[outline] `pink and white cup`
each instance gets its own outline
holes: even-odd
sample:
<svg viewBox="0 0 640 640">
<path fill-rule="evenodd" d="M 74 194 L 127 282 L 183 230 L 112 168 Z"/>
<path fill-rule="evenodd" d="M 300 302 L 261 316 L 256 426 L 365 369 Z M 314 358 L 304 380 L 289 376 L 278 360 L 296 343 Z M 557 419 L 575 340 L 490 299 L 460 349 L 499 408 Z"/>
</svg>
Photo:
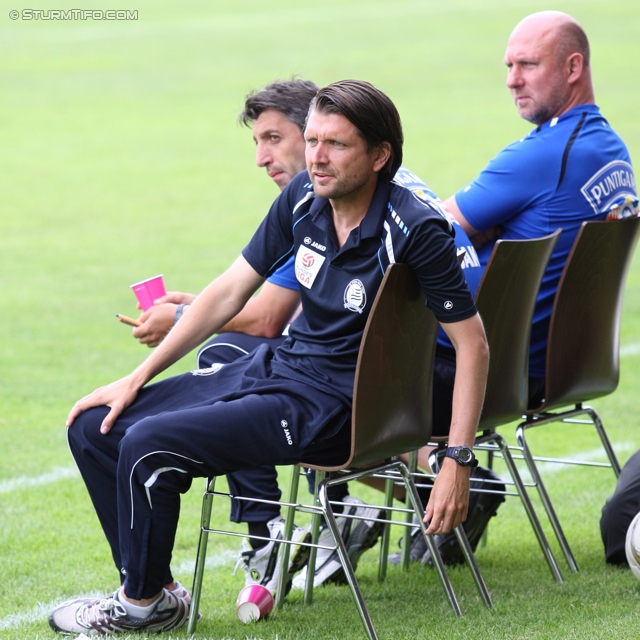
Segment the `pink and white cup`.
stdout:
<svg viewBox="0 0 640 640">
<path fill-rule="evenodd" d="M 143 311 L 145 311 L 152 307 L 155 300 L 167 294 L 166 291 L 162 274 L 131 285 L 131 287 L 138 300 Z"/>
<path fill-rule="evenodd" d="M 274 600 L 270 591 L 262 585 L 255 584 L 246 586 L 239 593 L 236 604 L 238 617 L 243 623 L 247 624 L 261 619 L 265 617 L 272 611 L 274 604 Z"/>
</svg>

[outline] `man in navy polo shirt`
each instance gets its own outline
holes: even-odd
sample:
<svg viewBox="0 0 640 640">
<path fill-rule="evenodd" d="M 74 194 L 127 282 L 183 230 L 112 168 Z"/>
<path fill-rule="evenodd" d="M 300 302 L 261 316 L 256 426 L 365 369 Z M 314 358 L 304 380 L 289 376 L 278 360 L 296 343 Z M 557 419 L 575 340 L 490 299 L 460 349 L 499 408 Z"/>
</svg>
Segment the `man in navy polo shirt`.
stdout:
<svg viewBox="0 0 640 640">
<path fill-rule="evenodd" d="M 165 631 L 182 626 L 188 615 L 188 599 L 174 595 L 170 561 L 179 514 L 180 494 L 188 490 L 193 477 L 216 475 L 262 464 L 337 463 L 349 454 L 351 394 L 359 345 L 370 308 L 388 263 L 405 262 L 414 270 L 431 307 L 455 346 L 457 365 L 450 436 L 452 446 L 472 446 L 483 400 L 488 360 L 486 336 L 458 262 L 450 224 L 425 202 L 391 180 L 402 161 L 402 131 L 399 116 L 392 102 L 369 83 L 344 80 L 320 90 L 313 103 L 305 130 L 307 172 L 291 180 L 235 263 L 203 291 L 157 349 L 133 373 L 82 398 L 70 412 L 67 423 L 71 447 L 83 474 L 102 474 L 103 490 L 118 492 L 117 533 L 122 562 L 122 586 L 103 600 L 78 599 L 56 607 L 48 618 L 54 630 L 75 633 L 99 627 L 107 631 Z M 270 274 L 290 257 L 294 256 L 304 312 L 292 324 L 288 340 L 273 353 L 267 345 L 223 367 L 197 371 L 146 386 L 149 381 L 229 321 Z M 425 516 L 430 534 L 445 533 L 464 520 L 467 511 L 470 467 L 447 457 L 433 488 Z M 94 503 L 107 537 L 113 533 L 113 515 Z"/>
<path fill-rule="evenodd" d="M 263 168 L 282 191 L 305 165 L 303 129 L 309 105 L 318 88 L 313 82 L 300 80 L 274 82 L 247 96 L 239 121 L 251 128 L 256 147 L 256 165 Z M 292 257 L 267 280 L 258 295 L 251 298 L 240 313 L 222 328 L 219 334 L 198 350 L 197 368 L 206 368 L 219 363 L 228 363 L 266 343 L 275 349 L 285 340 L 286 327 L 300 298 Z M 279 547 L 272 541 L 282 534 L 283 523 L 278 506 L 262 502 L 235 500 L 231 502 L 231 521 L 247 522 L 249 537 L 243 541 L 237 567 L 244 569 L 248 582 L 257 582 L 272 589 L 277 582 L 276 564 L 270 560 Z M 354 497 L 349 497 L 347 484 L 331 487 L 330 498 L 336 502 L 346 501 L 348 513 L 365 519 L 358 522 L 345 517 L 338 517 L 338 525 L 343 534 L 354 569 L 363 552 L 375 545 L 382 529 L 371 521 L 380 513 Z M 471 293 L 475 294 L 483 272 L 475 249 L 459 224 L 443 210 L 441 201 L 417 175 L 401 165 L 393 179 L 440 210 L 454 224 L 456 246 L 465 252 L 461 266 Z M 158 345 L 196 296 L 188 293 L 170 292 L 139 317 L 143 325 L 132 330 L 133 337 L 153 348 Z M 227 474 L 232 495 L 275 501 L 280 499 L 276 470 L 271 465 Z M 434 395 L 448 399 L 434 406 L 436 425 L 450 423 L 452 380 L 449 363 L 454 360 L 453 347 L 441 329 L 434 384 Z M 314 586 L 329 581 L 340 581 L 344 576 L 337 552 L 318 549 Z M 495 513 L 500 500 L 495 494 L 472 494 L 495 503 L 469 513 L 465 528 L 471 526 L 477 534 L 469 540 L 474 544 L 484 528 L 471 516 L 481 513 L 485 522 L 487 512 Z M 443 560 L 448 563 L 460 558 L 455 545 L 443 547 Z M 304 589 L 306 570 L 295 577 L 292 586 Z M 322 527 L 320 545 L 331 543 L 330 530 Z M 475 479 L 492 474 L 488 469 L 476 468 L 471 472 Z M 294 557 L 291 569 L 304 565 L 305 557 Z M 296 527 L 293 538 L 302 538 L 307 533 Z M 441 388 L 441 370 L 447 378 L 445 388 Z M 420 488 L 425 505 L 429 492 Z M 311 490 L 314 476 L 309 474 Z M 398 553 L 390 561 L 397 561 Z"/>
<path fill-rule="evenodd" d="M 294 176 L 305 168 L 305 146 L 303 130 L 310 103 L 319 89 L 312 81 L 296 79 L 275 81 L 247 96 L 238 121 L 251 128 L 256 148 L 255 164 L 263 169 L 282 191 Z M 299 305 L 300 295 L 292 257 L 268 278 L 257 295 L 252 297 L 240 312 L 219 330 L 219 334 L 199 349 L 197 356 L 197 369 L 229 363 L 265 343 L 275 349 L 286 339 L 287 326 Z M 232 499 L 230 519 L 234 522 L 247 522 L 249 536 L 242 541 L 236 569 L 244 569 L 247 584 L 259 583 L 271 590 L 276 589 L 278 565 L 274 560 L 279 548 L 276 540 L 283 535 L 284 523 L 278 505 L 263 501 L 277 501 L 281 498 L 275 466 L 267 465 L 227 474 L 231 495 L 261 500 L 253 501 Z M 357 498 L 350 497 L 347 484 L 330 488 L 330 500 L 347 503 L 348 514 L 337 517 L 354 569 L 362 553 L 375 544 L 381 533 L 381 526 L 373 522 L 381 513 Z M 141 326 L 132 330 L 132 336 L 151 348 L 158 345 L 196 297 L 190 293 L 170 292 L 140 316 Z M 317 555 L 314 584 L 341 580 L 344 574 L 336 553 L 320 549 Z M 463 265 L 470 289 L 475 293 L 480 277 L 479 263 L 469 240 L 456 222 L 458 232 L 456 242 L 468 252 Z M 401 167 L 396 177 L 420 197 L 435 200 L 434 194 L 411 172 Z M 292 573 L 304 566 L 309 549 L 302 547 L 292 557 L 290 569 Z M 295 526 L 292 540 L 302 540 L 311 537 L 308 531 Z M 323 544 L 330 533 L 323 525 L 319 544 Z M 305 574 L 297 577 L 296 586 L 302 586 Z M 313 474 L 309 474 L 309 481 L 313 492 Z M 362 520 L 355 521 L 345 516 L 358 516 Z M 114 558 L 119 565 L 119 554 L 115 551 Z"/>
</svg>

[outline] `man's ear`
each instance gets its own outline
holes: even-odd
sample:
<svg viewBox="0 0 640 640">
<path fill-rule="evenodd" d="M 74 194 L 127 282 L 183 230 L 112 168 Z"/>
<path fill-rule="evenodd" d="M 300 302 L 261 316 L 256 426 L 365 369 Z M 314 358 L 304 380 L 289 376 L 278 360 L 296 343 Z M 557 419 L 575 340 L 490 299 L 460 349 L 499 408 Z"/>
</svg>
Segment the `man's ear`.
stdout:
<svg viewBox="0 0 640 640">
<path fill-rule="evenodd" d="M 390 142 L 384 141 L 374 149 L 375 157 L 375 161 L 373 167 L 374 171 L 378 172 L 382 170 L 391 156 L 391 147 Z"/>
<path fill-rule="evenodd" d="M 582 54 L 575 52 L 568 57 L 566 63 L 566 67 L 568 74 L 567 81 L 570 85 L 574 83 L 581 77 L 583 69 L 584 61 Z"/>
</svg>

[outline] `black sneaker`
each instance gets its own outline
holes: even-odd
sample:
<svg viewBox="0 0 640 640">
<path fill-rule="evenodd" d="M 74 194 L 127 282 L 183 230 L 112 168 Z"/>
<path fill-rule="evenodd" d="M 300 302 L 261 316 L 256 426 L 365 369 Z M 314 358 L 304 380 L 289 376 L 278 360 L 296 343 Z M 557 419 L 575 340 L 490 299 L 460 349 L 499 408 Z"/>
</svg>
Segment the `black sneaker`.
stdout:
<svg viewBox="0 0 640 640">
<path fill-rule="evenodd" d="M 417 562 L 421 560 L 427 550 L 427 545 L 421 530 L 419 526 L 416 526 L 412 530 L 410 541 L 409 563 Z M 391 554 L 388 557 L 388 562 L 395 565 L 400 565 L 402 561 L 402 551 Z M 403 537 L 399 541 L 399 546 L 402 546 Z M 414 523 L 417 525 L 417 521 L 414 515 Z"/>
<path fill-rule="evenodd" d="M 49 617 L 49 623 L 53 630 L 67 634 L 99 633 L 103 635 L 111 633 L 141 631 L 158 633 L 178 628 L 186 622 L 189 611 L 189 606 L 184 598 L 178 597 L 164 588 L 153 611 L 148 617 L 141 619 L 129 616 L 118 596 L 119 590 L 108 597 L 101 599 L 83 598 L 67 601 L 53 609 Z"/>
<path fill-rule="evenodd" d="M 496 515 L 499 505 L 505 500 L 505 496 L 500 493 L 488 493 L 476 491 L 471 491 L 467 518 L 463 524 L 464 529 L 472 550 L 475 551 L 491 517 Z M 447 534 L 433 536 L 444 563 L 448 565 L 456 565 L 465 563 L 464 555 L 454 532 L 450 530 Z M 499 492 L 503 492 L 507 489 L 497 474 L 490 469 L 478 466 L 471 470 L 471 488 Z M 422 564 L 433 564 L 431 554 L 427 548 L 421 560 Z"/>
</svg>

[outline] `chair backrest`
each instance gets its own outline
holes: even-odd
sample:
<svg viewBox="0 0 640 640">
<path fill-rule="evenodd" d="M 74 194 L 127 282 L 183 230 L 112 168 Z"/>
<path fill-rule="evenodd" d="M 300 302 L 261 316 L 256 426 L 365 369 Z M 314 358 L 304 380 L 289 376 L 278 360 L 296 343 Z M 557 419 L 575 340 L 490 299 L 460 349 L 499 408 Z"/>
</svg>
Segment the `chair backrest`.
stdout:
<svg viewBox="0 0 640 640">
<path fill-rule="evenodd" d="M 547 351 L 545 399 L 543 405 L 529 413 L 585 401 L 611 393 L 616 389 L 619 378 L 619 336 L 622 305 L 626 277 L 638 237 L 640 217 L 611 221 L 592 221 L 583 223 L 574 243 L 560 280 L 551 317 Z"/>
<path fill-rule="evenodd" d="M 483 321 L 489 345 L 490 360 L 485 399 L 479 429 L 486 429 L 518 419 L 523 415 L 527 407 L 528 395 L 528 364 L 531 327 L 538 291 L 550 257 L 562 230 L 558 230 L 543 238 L 520 240 L 497 240 L 476 294 L 476 304 Z"/>
<path fill-rule="evenodd" d="M 333 467 L 305 465 L 314 468 L 330 471 L 368 464 L 419 448 L 428 442 L 431 434 L 431 395 L 433 364 L 438 326 L 437 320 L 425 303 L 425 297 L 412 270 L 405 264 L 393 264 L 388 267 L 373 304 L 363 335 L 356 368 L 353 400 L 351 449 L 349 459 L 343 464 Z"/>
</svg>

